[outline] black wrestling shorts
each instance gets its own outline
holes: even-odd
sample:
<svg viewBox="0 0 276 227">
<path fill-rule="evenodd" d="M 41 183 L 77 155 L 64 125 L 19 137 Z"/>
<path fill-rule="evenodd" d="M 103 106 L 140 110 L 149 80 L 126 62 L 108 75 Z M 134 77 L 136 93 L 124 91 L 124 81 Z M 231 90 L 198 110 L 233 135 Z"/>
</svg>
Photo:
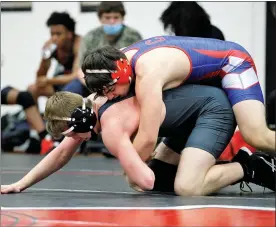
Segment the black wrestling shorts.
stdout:
<svg viewBox="0 0 276 227">
<path fill-rule="evenodd" d="M 217 159 L 225 149 L 232 137 L 236 127 L 236 122 L 232 108 L 227 96 L 222 89 L 209 86 L 199 85 L 185 85 L 178 88 L 172 89 L 165 93 L 163 99 L 166 106 L 166 117 L 160 129 L 160 137 L 166 137 L 163 142 L 170 148 L 180 154 L 184 148 L 192 147 L 201 149 L 206 151 L 213 155 Z"/>
</svg>

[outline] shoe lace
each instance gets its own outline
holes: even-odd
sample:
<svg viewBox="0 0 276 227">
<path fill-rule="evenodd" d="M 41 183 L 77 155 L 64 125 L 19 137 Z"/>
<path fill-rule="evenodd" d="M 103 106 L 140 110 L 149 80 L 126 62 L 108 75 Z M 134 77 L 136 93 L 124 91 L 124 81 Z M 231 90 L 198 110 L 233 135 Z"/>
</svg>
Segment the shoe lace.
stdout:
<svg viewBox="0 0 276 227">
<path fill-rule="evenodd" d="M 240 184 L 240 190 L 243 192 L 253 192 L 252 188 L 250 187 L 248 182 L 242 181 Z M 248 191 L 244 190 L 245 186 L 245 185 L 250 189 L 250 191 L 246 190 Z"/>
</svg>

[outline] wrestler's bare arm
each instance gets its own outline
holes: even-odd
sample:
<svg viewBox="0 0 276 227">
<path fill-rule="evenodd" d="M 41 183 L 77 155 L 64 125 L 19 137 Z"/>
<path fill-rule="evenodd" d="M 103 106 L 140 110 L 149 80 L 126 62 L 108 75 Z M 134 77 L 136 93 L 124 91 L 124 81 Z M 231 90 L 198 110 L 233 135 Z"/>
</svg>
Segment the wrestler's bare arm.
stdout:
<svg viewBox="0 0 276 227">
<path fill-rule="evenodd" d="M 126 173 L 130 180 L 132 182 L 136 184 L 141 188 L 145 190 L 152 190 L 154 183 L 154 174 L 150 168 L 143 162 L 137 153 L 132 144 L 130 139 L 130 135 L 127 129 L 124 128 L 124 119 L 118 114 L 113 113 L 109 117 L 105 116 L 105 118 L 101 119 L 102 131 L 102 138 L 104 143 L 107 148 L 112 154 L 118 158 L 122 167 Z"/>
<path fill-rule="evenodd" d="M 162 120 L 162 106 L 163 102 L 162 97 L 162 86 L 161 82 L 155 81 L 150 80 L 154 80 L 148 76 L 136 81 L 136 97 L 139 103 L 140 107 L 140 121 L 138 131 L 136 136 L 133 142 L 134 147 L 140 156 L 143 161 L 147 160 L 153 151 L 155 147 L 157 141 L 160 124 Z"/>
<path fill-rule="evenodd" d="M 65 165 L 72 157 L 78 147 L 81 143 L 83 141 L 78 141 L 72 138 L 66 137 L 65 137 L 63 141 L 52 151 L 43 159 L 28 173 L 22 179 L 15 183 L 13 184 L 20 189 L 18 191 L 22 191 L 31 186 L 51 175 L 53 173 L 57 171 Z M 5 193 L 5 189 L 1 187 L 1 193 Z"/>
</svg>

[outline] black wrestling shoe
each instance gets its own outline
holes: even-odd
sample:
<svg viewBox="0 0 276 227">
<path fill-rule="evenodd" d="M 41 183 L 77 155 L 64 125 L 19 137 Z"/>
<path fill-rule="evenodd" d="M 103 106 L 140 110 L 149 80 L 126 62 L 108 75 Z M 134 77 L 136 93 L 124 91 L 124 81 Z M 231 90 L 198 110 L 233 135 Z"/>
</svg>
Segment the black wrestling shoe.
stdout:
<svg viewBox="0 0 276 227">
<path fill-rule="evenodd" d="M 250 186 L 249 185 L 251 178 L 250 157 L 252 154 L 252 153 L 248 148 L 244 147 L 242 147 L 234 157 L 232 161 L 230 162 L 238 162 L 242 166 L 244 173 L 244 177 L 241 179 L 231 184 L 232 185 L 234 185 L 240 183 L 240 190 L 244 192 L 250 192 L 245 190 L 244 189 L 245 184 L 250 190 L 252 193 L 252 190 Z"/>
<path fill-rule="evenodd" d="M 246 163 L 247 162 L 249 157 L 253 154 L 247 147 L 241 147 L 237 153 L 232 160 L 232 162 Z"/>
<path fill-rule="evenodd" d="M 267 152 L 256 152 L 252 154 L 247 148 L 241 148 L 238 153 L 231 162 L 239 162 L 244 170 L 244 178 L 234 183 L 241 183 L 240 188 L 243 192 L 244 183 L 248 186 L 252 193 L 252 189 L 248 185 L 249 182 L 263 187 L 268 188 L 273 191 L 275 191 L 276 183 L 275 184 L 276 176 L 276 156 L 271 153 Z"/>
<path fill-rule="evenodd" d="M 250 156 L 250 163 L 249 167 L 251 174 L 249 177 L 249 182 L 251 182 L 263 187 L 268 188 L 273 191 L 275 191 L 276 185 L 276 156 L 268 152 L 256 152 Z"/>
<path fill-rule="evenodd" d="M 250 157 L 252 154 L 252 153 L 248 148 L 244 147 L 242 147 L 234 157 L 232 161 L 233 162 L 239 162 L 241 165 L 244 171 L 244 178 L 239 181 L 239 182 L 244 181 L 248 182 L 249 179 L 251 179 L 250 176 L 251 175 L 250 168 Z M 237 181 L 236 183 L 238 183 Z"/>
</svg>

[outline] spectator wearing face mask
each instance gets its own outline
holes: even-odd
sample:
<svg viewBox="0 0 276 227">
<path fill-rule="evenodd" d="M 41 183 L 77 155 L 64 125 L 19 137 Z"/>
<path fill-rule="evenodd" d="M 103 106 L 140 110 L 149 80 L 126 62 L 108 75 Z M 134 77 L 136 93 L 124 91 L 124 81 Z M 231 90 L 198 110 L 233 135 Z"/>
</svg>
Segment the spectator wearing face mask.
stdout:
<svg viewBox="0 0 276 227">
<path fill-rule="evenodd" d="M 81 46 L 80 53 L 80 62 L 82 63 L 84 53 L 89 49 L 92 49 L 106 45 L 110 45 L 120 49 L 127 46 L 132 44 L 142 39 L 142 37 L 139 32 L 132 28 L 124 24 L 124 19 L 126 12 L 124 6 L 122 2 L 102 2 L 98 8 L 98 16 L 101 26 L 98 27 L 92 30 L 85 35 Z"/>
<path fill-rule="evenodd" d="M 130 45 L 142 39 L 142 37 L 138 31 L 124 24 L 124 18 L 126 13 L 123 2 L 101 2 L 97 10 L 98 16 L 101 26 L 97 27 L 90 31 L 83 37 L 79 53 L 79 62 L 78 79 L 74 80 L 62 90 L 77 93 L 83 96 L 87 96 L 89 94 L 83 79 L 84 75 L 81 69 L 82 62 L 85 54 L 87 50 L 89 50 L 107 45 L 113 46 L 119 49 Z"/>
</svg>

